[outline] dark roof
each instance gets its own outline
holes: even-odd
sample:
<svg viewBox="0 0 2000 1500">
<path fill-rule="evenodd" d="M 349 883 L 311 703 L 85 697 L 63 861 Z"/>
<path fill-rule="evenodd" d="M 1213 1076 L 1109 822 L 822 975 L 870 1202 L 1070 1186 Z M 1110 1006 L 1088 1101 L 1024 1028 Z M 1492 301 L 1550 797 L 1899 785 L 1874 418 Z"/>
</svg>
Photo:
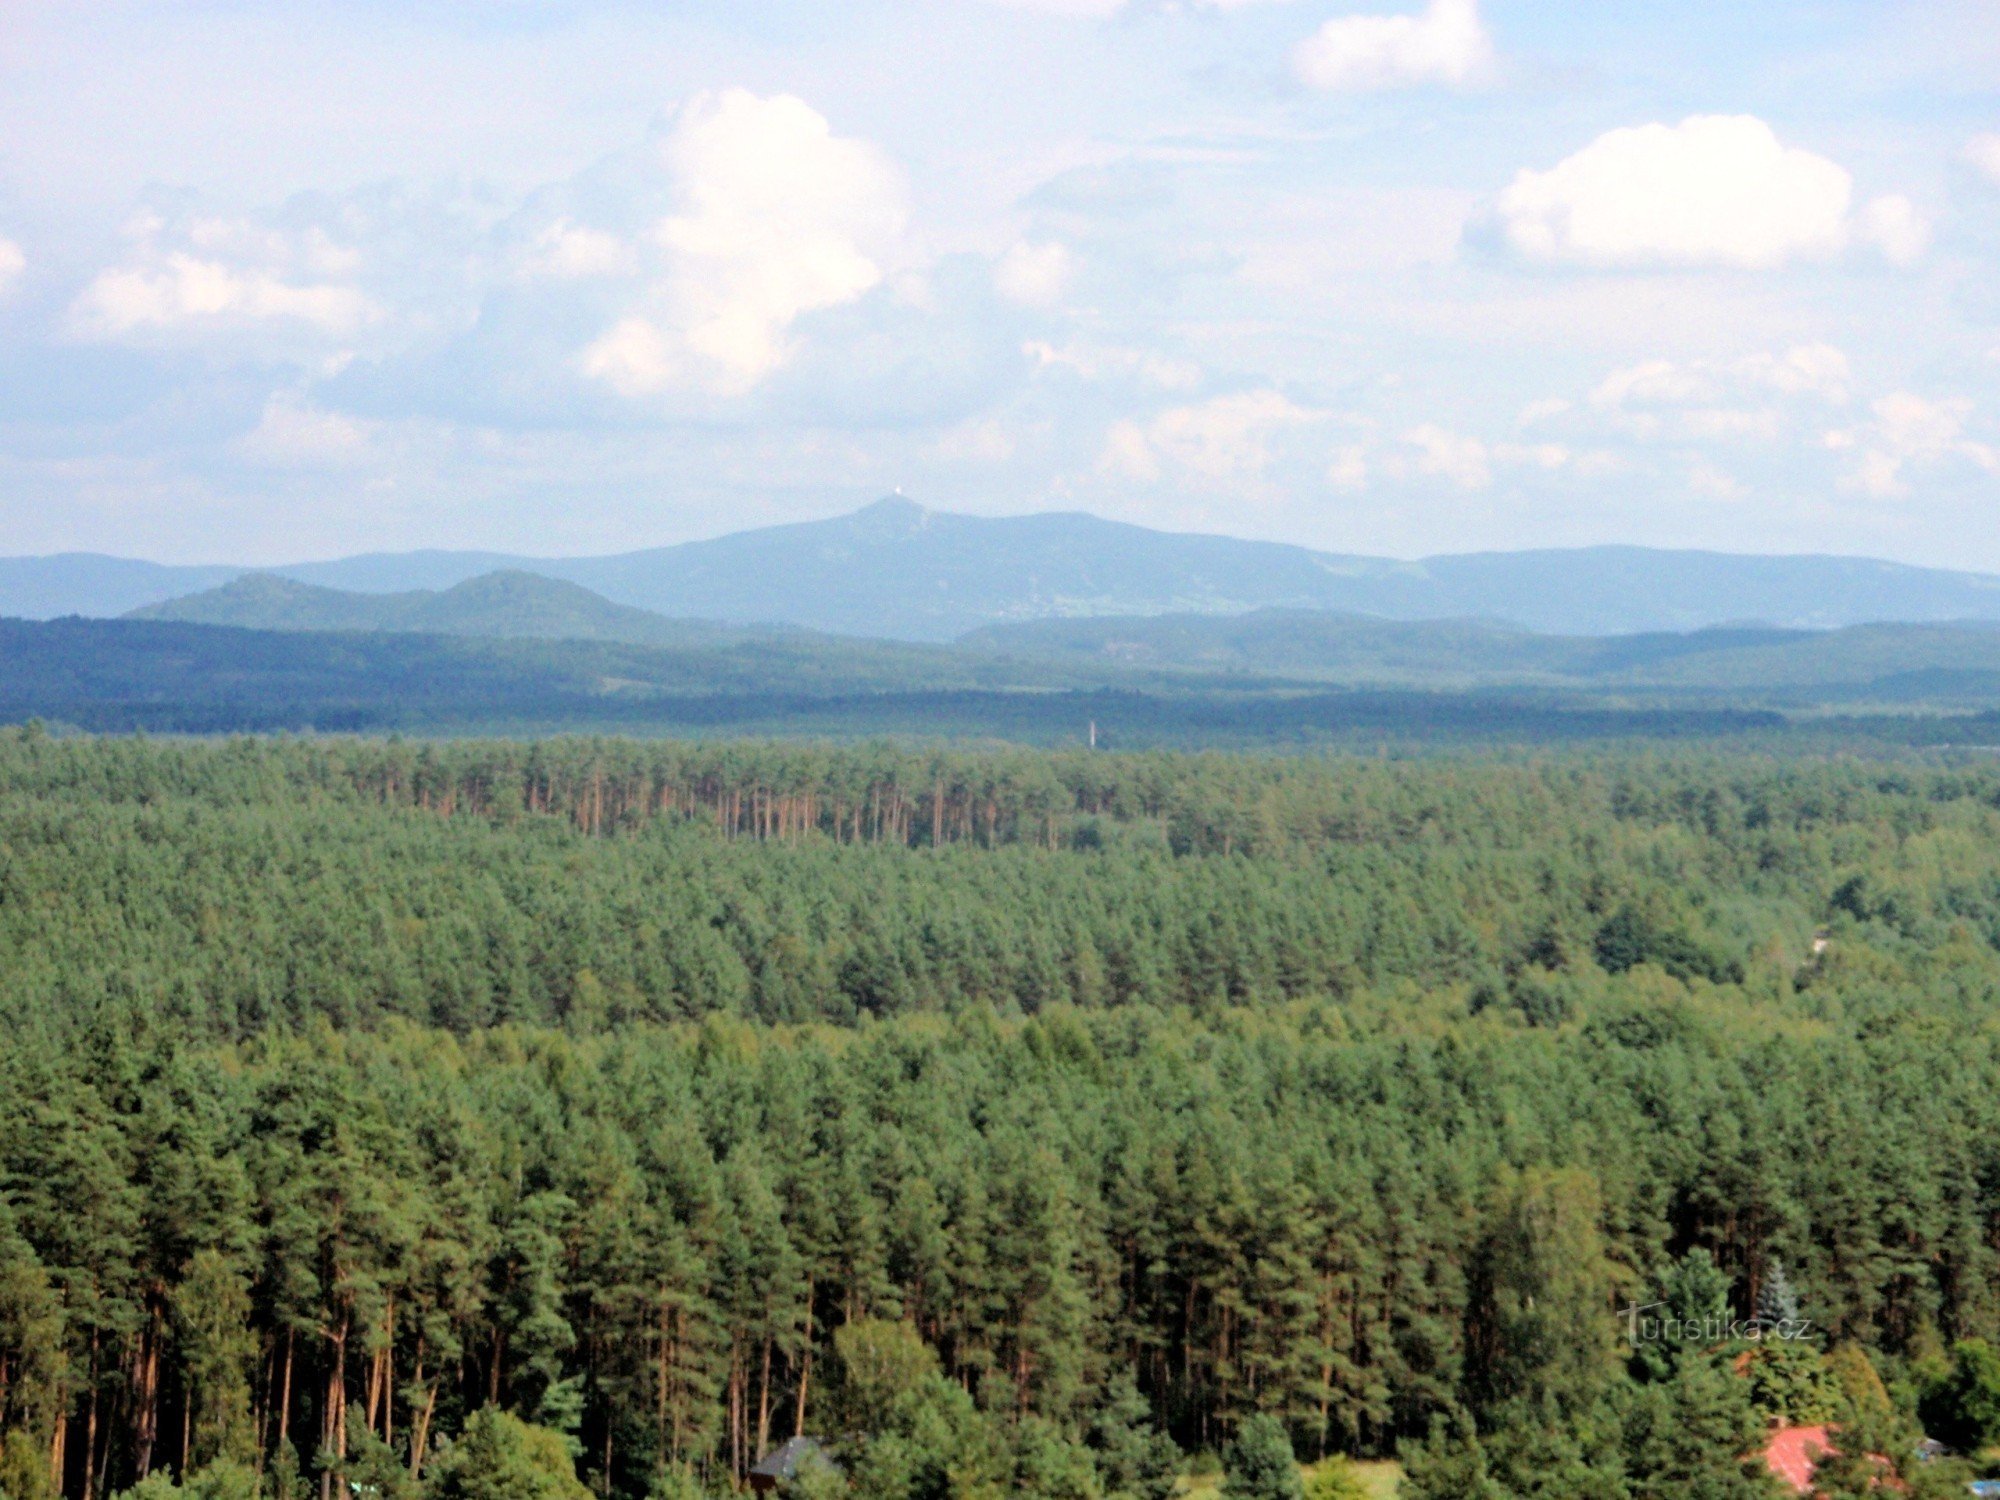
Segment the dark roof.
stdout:
<svg viewBox="0 0 2000 1500">
<path fill-rule="evenodd" d="M 832 1456 L 824 1446 L 814 1438 L 801 1436 L 792 1438 L 765 1455 L 750 1471 L 752 1475 L 782 1481 L 793 1478 L 800 1465 L 809 1457 L 815 1457 L 825 1464 L 833 1465 Z"/>
</svg>

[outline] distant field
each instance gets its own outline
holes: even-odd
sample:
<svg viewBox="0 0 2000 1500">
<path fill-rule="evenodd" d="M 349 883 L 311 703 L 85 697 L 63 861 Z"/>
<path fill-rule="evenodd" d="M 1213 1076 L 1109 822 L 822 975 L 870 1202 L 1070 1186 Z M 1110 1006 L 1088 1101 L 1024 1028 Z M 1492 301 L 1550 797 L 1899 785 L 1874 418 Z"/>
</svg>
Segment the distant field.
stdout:
<svg viewBox="0 0 2000 1500">
<path fill-rule="evenodd" d="M 1384 1460 L 1355 1463 L 1353 1467 L 1365 1486 L 1371 1500 L 1394 1500 L 1399 1491 L 1402 1475 L 1401 1467 L 1397 1462 Z M 1215 1500 L 1221 1493 L 1222 1476 L 1218 1471 L 1191 1476 L 1185 1480 L 1179 1493 L 1188 1500 Z M 1317 1465 L 1302 1466 L 1301 1472 L 1308 1485 L 1317 1469 Z"/>
</svg>

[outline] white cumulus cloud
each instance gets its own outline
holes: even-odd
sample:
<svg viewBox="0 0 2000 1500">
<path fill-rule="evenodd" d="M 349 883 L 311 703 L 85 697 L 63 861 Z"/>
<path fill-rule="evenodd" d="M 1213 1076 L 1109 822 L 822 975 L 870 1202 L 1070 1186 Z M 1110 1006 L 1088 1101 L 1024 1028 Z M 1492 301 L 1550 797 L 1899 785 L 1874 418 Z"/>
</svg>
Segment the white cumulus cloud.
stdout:
<svg viewBox="0 0 2000 1500">
<path fill-rule="evenodd" d="M 1500 236 L 1513 251 L 1530 260 L 1601 267 L 1726 267 L 1765 271 L 1798 260 L 1830 260 L 1857 238 L 1875 244 L 1891 261 L 1906 263 L 1922 253 L 1929 231 L 1906 198 L 1880 197 L 1854 216 L 1852 178 L 1845 168 L 1812 152 L 1785 145 L 1766 122 L 1751 116 L 1696 116 L 1672 126 L 1658 123 L 1610 131 L 1547 171 L 1523 170 L 1500 196 L 1496 210 Z"/>
<path fill-rule="evenodd" d="M 1413 467 L 1418 474 L 1443 478 L 1464 490 L 1486 489 L 1492 482 L 1492 457 L 1485 443 L 1476 437 L 1458 434 L 1434 424 L 1424 424 L 1407 432 L 1403 439 L 1415 452 Z"/>
<path fill-rule="evenodd" d="M 1857 452 L 1857 465 L 1846 481 L 1846 487 L 1877 498 L 1900 498 L 1912 493 L 1907 472 L 1913 468 L 1928 468 L 1956 459 L 1991 474 L 2000 474 L 2000 451 L 1967 435 L 1966 426 L 1974 405 L 1964 398 L 1927 398 L 1905 390 L 1883 396 L 1871 405 L 1872 420 L 1857 429 L 1830 431 L 1824 441 L 1829 450 Z"/>
<path fill-rule="evenodd" d="M 1862 210 L 1858 218 L 1857 232 L 1864 241 L 1873 245 L 1895 266 L 1910 266 L 1920 259 L 1930 244 L 1930 227 L 1909 199 L 1900 195 L 1888 195 L 1871 200 Z"/>
<path fill-rule="evenodd" d="M 146 217 L 132 227 L 133 251 L 125 262 L 98 273 L 72 305 L 72 321 L 87 335 L 112 338 L 147 332 L 238 328 L 264 324 L 286 324 L 334 337 L 347 337 L 382 316 L 376 304 L 350 280 L 358 257 L 317 230 L 293 234 L 242 222 L 209 219 L 176 226 Z"/>
<path fill-rule="evenodd" d="M 1161 412 L 1146 424 L 1122 420 L 1111 428 L 1098 466 L 1103 471 L 1131 479 L 1154 481 L 1170 466 L 1207 481 L 1259 480 L 1270 467 L 1273 441 L 1283 431 L 1323 421 L 1324 413 L 1300 406 L 1275 389 L 1259 389 L 1228 394 Z"/>
<path fill-rule="evenodd" d="M 202 323 L 290 320 L 336 334 L 351 332 L 370 318 L 373 310 L 367 298 L 355 288 L 324 283 L 296 285 L 265 271 L 244 271 L 176 252 L 157 265 L 111 269 L 100 274 L 83 292 L 75 310 L 87 331 L 117 336 L 145 328 L 165 328 Z"/>
<path fill-rule="evenodd" d="M 1777 441 L 1804 404 L 1839 405 L 1849 399 L 1852 372 L 1846 353 L 1826 343 L 1799 345 L 1779 353 L 1759 353 L 1731 359 L 1680 361 L 1653 358 L 1607 374 L 1589 394 L 1588 406 L 1628 436 L 1647 441 L 1712 442 Z"/>
<path fill-rule="evenodd" d="M 1852 376 L 1851 364 L 1846 354 L 1837 347 L 1822 342 L 1797 346 L 1779 355 L 1760 354 L 1738 361 L 1733 368 L 1739 377 L 1755 381 L 1783 394 L 1811 395 L 1832 401 L 1846 400 Z"/>
<path fill-rule="evenodd" d="M 564 217 L 546 226 L 535 238 L 520 259 L 520 271 L 525 277 L 567 281 L 629 274 L 637 269 L 637 250 L 614 233 L 576 224 Z"/>
<path fill-rule="evenodd" d="M 1480 79 L 1492 66 L 1493 49 L 1475 0 L 1433 0 L 1420 14 L 1342 16 L 1330 20 L 1298 47 L 1293 61 L 1299 78 L 1311 87 L 1332 91 L 1376 90 L 1423 84 L 1462 86 Z"/>
<path fill-rule="evenodd" d="M 1965 161 L 1987 181 L 1995 187 L 2000 189 L 2000 132 L 1988 132 L 1976 136 L 1967 143 L 1963 153 Z"/>
<path fill-rule="evenodd" d="M 1338 490 L 1357 491 L 1366 488 L 1369 473 L 1366 449 L 1359 445 L 1349 444 L 1337 448 L 1327 470 L 1327 482 Z"/>
<path fill-rule="evenodd" d="M 1710 373 L 1698 367 L 1689 367 L 1670 360 L 1654 359 L 1619 369 L 1606 376 L 1591 393 L 1591 404 L 1602 409 L 1612 409 L 1635 405 L 1680 405 L 1713 398 L 1716 388 Z"/>
<path fill-rule="evenodd" d="M 990 418 L 969 420 L 942 433 L 935 446 L 939 456 L 949 462 L 987 465 L 1003 463 L 1014 456 L 1017 446 L 1013 436 L 1000 421 Z"/>
<path fill-rule="evenodd" d="M 1071 283 L 1076 271 L 1075 256 L 1060 242 L 1035 243 L 1019 242 L 1012 246 L 996 264 L 994 276 L 996 290 L 1008 300 L 1027 307 L 1049 307 L 1059 302 Z"/>
<path fill-rule="evenodd" d="M 1846 400 L 1851 379 L 1851 364 L 1843 351 L 1825 342 L 1796 346 L 1779 354 L 1759 353 L 1732 360 L 1672 361 L 1658 358 L 1622 368 L 1604 377 L 1590 394 L 1591 405 L 1601 410 L 1695 405 L 1771 394 L 1814 397 L 1831 402 Z"/>
<path fill-rule="evenodd" d="M 1194 362 L 1141 349 L 1074 343 L 1058 347 L 1045 341 L 1031 340 L 1023 345 L 1023 351 L 1039 371 L 1064 369 L 1087 381 L 1134 380 L 1165 390 L 1190 392 L 1202 383 L 1202 368 Z"/>
<path fill-rule="evenodd" d="M 698 97 L 684 109 L 661 150 L 675 208 L 647 236 L 655 269 L 645 299 L 582 353 L 582 371 L 632 398 L 685 389 L 736 397 L 755 388 L 789 359 L 795 322 L 812 312 L 854 302 L 884 279 L 879 257 L 899 238 L 907 215 L 899 174 L 871 144 L 834 135 L 827 120 L 800 99 L 734 90 Z"/>
<path fill-rule="evenodd" d="M 237 455 L 261 466 L 284 468 L 340 468 L 364 461 L 371 452 L 371 425 L 344 415 L 315 408 L 296 395 L 281 393 L 270 397 L 256 427 L 235 442 Z"/>
</svg>

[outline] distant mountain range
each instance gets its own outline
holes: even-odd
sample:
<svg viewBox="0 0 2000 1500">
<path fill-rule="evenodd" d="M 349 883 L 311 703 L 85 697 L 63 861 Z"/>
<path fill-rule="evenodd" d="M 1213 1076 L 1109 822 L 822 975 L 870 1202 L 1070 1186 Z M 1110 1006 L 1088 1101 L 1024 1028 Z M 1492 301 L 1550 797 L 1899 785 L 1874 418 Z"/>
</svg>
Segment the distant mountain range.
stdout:
<svg viewBox="0 0 2000 1500">
<path fill-rule="evenodd" d="M 1484 620 L 1564 636 L 1686 631 L 1733 624 L 1822 629 L 1880 621 L 2000 620 L 2000 577 L 1841 557 L 1761 556 L 1613 547 L 1439 556 L 1415 562 L 1324 553 L 1285 544 L 1163 532 L 1068 512 L 991 519 L 934 511 L 895 497 L 841 518 L 748 531 L 701 542 L 605 557 L 540 559 L 474 552 L 378 554 L 264 570 L 288 581 L 329 589 L 387 595 L 445 591 L 492 574 L 527 574 L 579 586 L 601 596 L 596 604 L 571 603 L 599 623 L 585 638 L 608 639 L 604 605 L 735 625 L 762 623 L 915 641 L 947 641 L 981 627 L 1025 621 L 1116 616 L 1235 615 L 1270 609 L 1342 612 L 1391 620 Z M 116 616 L 229 584 L 252 570 L 233 566 L 175 567 L 83 554 L 0 560 L 0 615 L 45 619 L 63 615 Z M 477 603 L 416 600 L 394 609 L 454 611 Z"/>
</svg>

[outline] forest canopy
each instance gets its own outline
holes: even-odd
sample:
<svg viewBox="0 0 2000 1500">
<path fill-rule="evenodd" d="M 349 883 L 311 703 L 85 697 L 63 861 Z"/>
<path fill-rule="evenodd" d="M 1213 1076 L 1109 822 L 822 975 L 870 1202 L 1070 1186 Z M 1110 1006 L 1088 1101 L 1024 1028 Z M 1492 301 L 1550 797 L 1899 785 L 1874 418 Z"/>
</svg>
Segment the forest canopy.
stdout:
<svg viewBox="0 0 2000 1500">
<path fill-rule="evenodd" d="M 0 1485 L 6 1496 L 675 1495 L 728 1492 L 782 1439 L 811 1434 L 833 1458 L 787 1480 L 798 1494 L 1163 1497 L 1196 1455 L 1228 1463 L 1234 1494 L 1284 1480 L 1282 1457 L 1404 1457 L 1407 1496 L 1751 1497 L 1768 1483 L 1746 1459 L 1771 1421 L 1833 1422 L 1901 1468 L 1919 1421 L 1969 1449 L 2000 1436 L 2000 1123 L 2000 767 L 1608 749 L 1516 758 L 1290 759 L 722 743 L 90 740 L 8 730 L 0 742 Z M 1797 1341 L 1634 1340 L 1626 1308 L 1654 1303 L 1688 1326 L 1809 1323 Z"/>
</svg>

